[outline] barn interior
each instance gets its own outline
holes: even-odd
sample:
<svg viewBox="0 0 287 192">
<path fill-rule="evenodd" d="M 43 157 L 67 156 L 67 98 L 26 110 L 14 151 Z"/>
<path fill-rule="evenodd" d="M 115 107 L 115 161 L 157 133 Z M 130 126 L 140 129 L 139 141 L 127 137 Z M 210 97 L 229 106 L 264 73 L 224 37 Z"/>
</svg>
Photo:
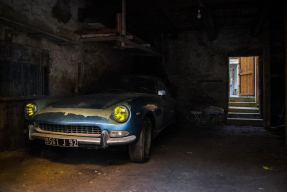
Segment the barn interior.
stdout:
<svg viewBox="0 0 287 192">
<path fill-rule="evenodd" d="M 287 129 L 285 125 L 287 70 L 287 2 L 283 0 L 267 1 L 251 0 L 97 0 L 1 0 L 0 7 L 0 191 L 172 191 L 287 191 Z M 124 149 L 96 149 L 44 148 L 37 146 L 28 139 L 24 108 L 27 103 L 37 99 L 48 97 L 67 97 L 83 95 L 88 92 L 101 77 L 120 74 L 140 74 L 156 76 L 164 80 L 177 103 L 177 119 L 175 132 L 164 131 L 152 141 L 152 157 L 146 164 L 131 163 Z M 208 110 L 220 109 L 221 113 L 203 113 Z"/>
</svg>

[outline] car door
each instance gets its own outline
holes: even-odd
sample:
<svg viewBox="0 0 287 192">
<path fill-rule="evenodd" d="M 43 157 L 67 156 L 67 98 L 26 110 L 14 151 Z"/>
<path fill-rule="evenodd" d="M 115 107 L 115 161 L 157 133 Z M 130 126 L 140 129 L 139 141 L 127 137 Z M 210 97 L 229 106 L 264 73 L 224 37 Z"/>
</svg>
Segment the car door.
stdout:
<svg viewBox="0 0 287 192">
<path fill-rule="evenodd" d="M 163 81 L 161 79 L 157 79 L 157 87 L 158 91 L 160 90 L 164 90 L 166 94 L 167 95 L 160 96 L 161 98 L 161 103 L 163 115 L 163 126 L 162 128 L 168 125 L 173 121 L 175 109 L 175 101 L 171 96 Z"/>
</svg>

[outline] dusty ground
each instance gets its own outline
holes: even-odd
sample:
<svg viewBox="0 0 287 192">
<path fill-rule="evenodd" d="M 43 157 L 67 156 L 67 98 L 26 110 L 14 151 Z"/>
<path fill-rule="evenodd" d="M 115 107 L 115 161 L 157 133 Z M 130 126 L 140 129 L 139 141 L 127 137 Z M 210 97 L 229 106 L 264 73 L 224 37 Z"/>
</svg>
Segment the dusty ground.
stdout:
<svg viewBox="0 0 287 192">
<path fill-rule="evenodd" d="M 262 191 L 287 192 L 287 152 L 284 147 L 284 141 L 283 137 L 268 133 L 261 128 L 226 126 L 184 126 L 176 133 L 165 132 L 153 141 L 153 147 L 152 156 L 149 162 L 145 164 L 135 164 L 130 162 L 125 150 L 102 150 L 59 148 L 41 151 L 26 149 L 0 153 L 0 191 L 122 191 L 217 191 L 222 192 L 249 191 L 253 192 Z"/>
</svg>

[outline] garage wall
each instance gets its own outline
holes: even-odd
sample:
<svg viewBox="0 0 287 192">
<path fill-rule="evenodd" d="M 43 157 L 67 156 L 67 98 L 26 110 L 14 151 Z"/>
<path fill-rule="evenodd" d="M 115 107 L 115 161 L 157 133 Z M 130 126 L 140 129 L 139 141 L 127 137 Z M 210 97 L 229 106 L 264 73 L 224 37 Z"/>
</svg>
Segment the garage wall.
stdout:
<svg viewBox="0 0 287 192">
<path fill-rule="evenodd" d="M 134 59 L 132 55 L 126 52 L 128 50 L 123 50 L 112 48 L 115 44 L 115 42 L 108 42 L 104 43 L 96 42 L 90 43 L 84 43 L 84 56 L 83 75 L 82 80 L 83 78 L 83 83 L 82 92 L 87 92 L 101 76 L 105 76 L 117 74 L 129 74 L 131 71 L 131 67 Z"/>
<path fill-rule="evenodd" d="M 0 0 L 0 13 L 1 17 L 7 18 L 13 21 L 56 35 L 74 41 L 79 37 L 73 32 L 84 28 L 84 24 L 78 22 L 78 8 L 84 5 L 86 1 L 68 0 L 19 0 L 15 1 L 5 0 Z M 44 38 L 30 38 L 27 32 L 21 31 L 15 28 L 10 28 L 0 25 L 0 41 L 7 42 L 25 47 L 31 47 L 38 50 L 43 50 L 48 53 L 48 59 L 49 71 L 48 75 L 49 83 L 49 96 L 55 96 L 74 95 L 78 76 L 79 50 L 79 46 L 75 45 L 59 45 Z M 92 43 L 84 45 L 84 58 L 82 78 L 83 78 L 82 93 L 89 89 L 92 85 L 101 75 L 121 72 L 128 73 L 132 60 L 131 56 L 120 50 L 112 49 L 112 45 L 103 43 Z M 23 107 L 29 98 L 21 100 L 6 99 L 0 98 L 0 136 L 1 140 L 0 145 L 0 151 L 18 148 L 24 146 L 27 138 L 22 135 L 25 128 L 23 114 Z M 10 121 L 13 117 L 13 122 Z"/>
<path fill-rule="evenodd" d="M 14 1 L 4 0 L 0 2 L 0 8 L 1 16 L 28 26 L 68 39 L 75 41 L 77 37 L 73 33 L 74 31 L 83 27 L 83 25 L 77 21 L 77 12 L 78 8 L 84 5 L 85 1 L 68 1 L 46 0 L 27 1 L 23 0 Z M 16 44 L 25 45 L 47 50 L 49 51 L 49 61 L 50 69 L 49 78 L 50 82 L 49 91 L 49 95 L 67 95 L 72 94 L 75 88 L 78 66 L 77 68 L 78 62 L 77 46 L 62 45 L 60 46 L 52 42 L 45 39 L 32 39 L 25 33 L 16 29 L 10 29 L 12 34 L 11 42 Z M 7 28 L 2 28 L 4 31 L 4 39 L 7 34 Z"/>
<path fill-rule="evenodd" d="M 78 8 L 89 5 L 87 4 L 90 2 L 73 0 L 36 0 L 32 1 L 20 0 L 16 1 L 4 0 L 0 2 L 0 12 L 1 16 L 9 19 L 56 35 L 71 40 L 76 41 L 78 36 L 74 34 L 74 31 L 83 29 L 85 24 L 78 22 Z M 51 96 L 58 95 L 69 95 L 74 94 L 78 73 L 78 63 L 79 59 L 78 54 L 78 46 L 68 45 L 58 45 L 46 39 L 39 40 L 30 38 L 26 33 L 10 28 L 12 36 L 11 41 L 16 44 L 31 46 L 47 50 L 49 51 L 49 63 L 50 67 L 49 76 L 49 93 Z M 85 54 L 83 74 L 83 91 L 87 90 L 95 80 L 97 80 L 102 74 L 116 72 L 121 72 L 128 73 L 130 59 L 131 57 L 123 51 L 110 48 L 114 45 L 97 42 L 99 43 L 90 43 L 84 45 Z M 1 39 L 5 39 L 5 31 L 9 30 L 7 28 L 0 27 L 0 34 L 3 34 Z"/>
<path fill-rule="evenodd" d="M 20 23 L 37 28 L 49 33 L 53 33 L 63 37 L 70 38 L 70 39 L 75 38 L 73 35 L 74 30 L 81 29 L 82 25 L 78 20 L 78 8 L 82 7 L 87 4 L 87 0 L 13 0 L 15 1 L 7 0 L 1 0 L 0 5 L 0 10 L 1 16 Z"/>
<path fill-rule="evenodd" d="M 235 28 L 233 29 L 221 29 L 217 39 L 211 42 L 209 41 L 207 31 L 193 31 L 180 33 L 178 40 L 166 39 L 166 45 L 167 57 L 165 67 L 168 78 L 175 87 L 177 87 L 177 100 L 179 109 L 182 111 L 186 118 L 190 117 L 189 111 L 194 110 L 202 111 L 208 106 L 215 106 L 223 108 L 227 113 L 228 107 L 228 74 L 229 70 L 228 63 L 228 56 L 234 56 L 257 55 L 262 55 L 262 43 L 261 36 L 256 37 L 252 37 L 250 31 L 246 29 L 241 29 Z"/>
</svg>

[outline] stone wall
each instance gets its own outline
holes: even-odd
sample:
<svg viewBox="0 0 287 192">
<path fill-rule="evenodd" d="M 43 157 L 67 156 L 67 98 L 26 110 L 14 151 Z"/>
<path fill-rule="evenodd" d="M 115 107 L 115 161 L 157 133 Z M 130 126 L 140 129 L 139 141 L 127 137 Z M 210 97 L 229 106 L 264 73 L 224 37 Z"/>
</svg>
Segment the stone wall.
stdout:
<svg viewBox="0 0 287 192">
<path fill-rule="evenodd" d="M 75 41 L 77 38 L 73 31 L 83 28 L 83 25 L 77 21 L 77 12 L 78 8 L 84 5 L 85 1 L 68 1 L 46 0 L 24 1 L 26 0 L 14 1 L 4 0 L 0 2 L 0 12 L 1 16 L 8 19 L 58 36 Z M 58 45 L 44 38 L 40 40 L 31 38 L 24 32 L 11 28 L 13 37 L 12 39 L 12 43 L 35 47 L 49 51 L 49 95 L 53 96 L 56 95 L 69 95 L 73 94 L 76 84 L 78 65 L 78 46 L 68 45 Z M 62 15 L 56 14 L 55 9 L 64 5 L 59 5 L 59 1 L 67 5 L 68 10 L 62 11 L 68 15 L 68 20 L 61 21 Z M 6 28 L 1 28 L 5 31 Z"/>
<path fill-rule="evenodd" d="M 0 2 L 0 14 L 1 16 L 20 23 L 70 40 L 77 41 L 78 36 L 74 34 L 74 31 L 82 29 L 85 24 L 78 22 L 78 8 L 85 6 L 89 3 L 84 0 L 36 0 L 32 1 L 20 0 L 16 1 L 4 0 Z M 11 29 L 13 34 L 12 42 L 18 44 L 35 47 L 47 50 L 49 51 L 49 95 L 53 96 L 58 95 L 73 95 L 76 87 L 78 73 L 78 64 L 79 58 L 77 45 L 58 45 L 44 38 L 40 41 L 37 39 L 30 38 L 27 34 L 15 29 Z M 116 72 L 117 73 L 122 72 L 129 73 L 129 66 L 132 59 L 131 55 L 127 54 L 123 51 L 110 48 L 114 45 L 103 43 L 86 43 L 84 46 L 84 50 L 83 81 L 83 91 L 88 90 L 91 85 L 103 74 Z M 0 32 L 3 41 L 7 27 L 1 27 Z"/>
<path fill-rule="evenodd" d="M 0 5 L 0 15 L 13 21 L 42 30 L 46 32 L 51 33 L 67 38 L 74 39 L 74 31 L 82 28 L 83 24 L 78 21 L 78 8 L 82 7 L 88 4 L 86 0 L 13 0 L 15 1 L 7 0 L 1 0 Z"/>
<path fill-rule="evenodd" d="M 193 31 L 180 33 L 178 40 L 167 39 L 166 46 L 167 56 L 165 66 L 169 81 L 173 84 L 173 87 L 177 87 L 177 96 L 178 108 L 183 113 L 186 118 L 190 117 L 189 110 L 203 111 L 208 106 L 215 106 L 223 108 L 227 114 L 228 106 L 228 100 L 229 86 L 228 75 L 229 71 L 228 58 L 230 56 L 241 56 L 262 55 L 262 43 L 261 36 L 256 37 L 252 37 L 250 31 L 245 29 L 223 29 L 219 31 L 219 37 L 215 40 L 211 42 L 208 39 L 208 34 L 204 31 Z M 221 117 L 221 121 L 225 120 Z"/>
<path fill-rule="evenodd" d="M 74 31 L 82 29 L 84 25 L 78 22 L 78 8 L 84 6 L 88 6 L 86 0 L 27 0 L 0 0 L 0 16 L 11 20 L 66 39 L 77 41 L 78 36 L 74 34 Z M 51 41 L 44 38 L 30 38 L 27 31 L 22 31 L 16 28 L 0 26 L 0 41 L 8 42 L 23 46 L 47 50 L 49 54 L 49 96 L 61 96 L 74 95 L 77 83 L 78 76 L 79 56 L 79 45 L 59 45 Z M 99 43 L 85 43 L 83 47 L 84 51 L 82 80 L 83 79 L 81 93 L 88 91 L 93 84 L 101 75 L 117 73 L 129 73 L 132 61 L 132 56 L 123 51 L 110 48 L 115 44 L 97 42 Z M 27 140 L 27 136 L 23 136 L 23 131 L 25 128 L 23 114 L 23 107 L 27 101 L 0 101 L 0 136 L 1 140 L 0 145 L 0 151 L 18 148 L 25 145 L 25 141 Z"/>
</svg>

